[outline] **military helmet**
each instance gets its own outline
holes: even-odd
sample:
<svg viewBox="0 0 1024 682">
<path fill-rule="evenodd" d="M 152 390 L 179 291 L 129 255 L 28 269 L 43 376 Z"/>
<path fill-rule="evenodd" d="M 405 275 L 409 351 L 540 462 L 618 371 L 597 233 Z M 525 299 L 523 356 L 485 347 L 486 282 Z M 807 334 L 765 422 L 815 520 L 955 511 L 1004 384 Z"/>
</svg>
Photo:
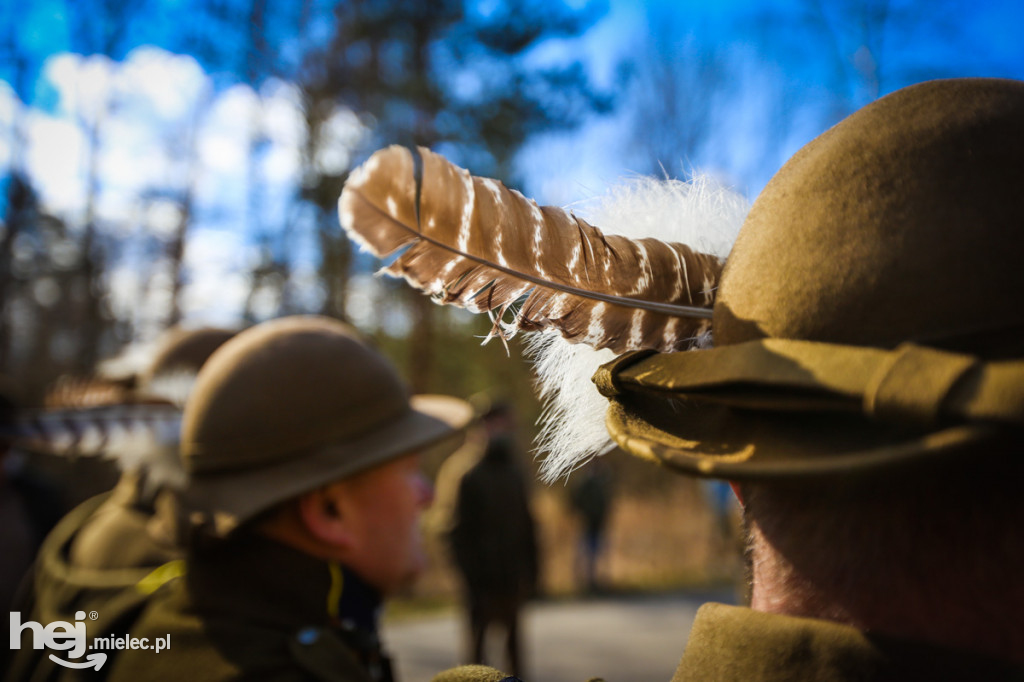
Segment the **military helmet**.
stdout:
<svg viewBox="0 0 1024 682">
<path fill-rule="evenodd" d="M 471 410 L 465 401 L 445 396 L 411 396 L 394 368 L 350 327 L 336 320 L 316 316 L 293 316 L 258 324 L 219 347 L 200 372 L 194 391 L 185 406 L 182 429 L 182 454 L 190 479 L 186 505 L 194 518 L 208 524 L 215 534 L 223 535 L 270 506 L 330 482 L 441 442 L 470 421 Z"/>
<path fill-rule="evenodd" d="M 607 426 L 620 447 L 691 473 L 738 479 L 865 471 L 978 449 L 979 445 L 1021 440 L 1024 410 L 1024 272 L 1019 255 L 1024 249 L 1024 82 L 997 79 L 958 79 L 927 82 L 904 88 L 861 109 L 805 146 L 778 172 L 755 201 L 727 261 L 714 308 L 714 349 L 664 354 L 634 353 L 601 368 L 594 380 L 611 401 Z"/>
</svg>

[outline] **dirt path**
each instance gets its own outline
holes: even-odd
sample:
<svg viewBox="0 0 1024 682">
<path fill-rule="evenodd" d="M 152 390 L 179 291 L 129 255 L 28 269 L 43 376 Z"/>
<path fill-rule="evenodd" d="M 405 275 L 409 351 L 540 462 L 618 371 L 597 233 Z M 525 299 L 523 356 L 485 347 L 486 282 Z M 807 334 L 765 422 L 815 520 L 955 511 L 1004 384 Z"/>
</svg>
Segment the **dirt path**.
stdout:
<svg viewBox="0 0 1024 682">
<path fill-rule="evenodd" d="M 543 602 L 529 606 L 525 618 L 526 682 L 583 682 L 591 677 L 601 676 L 608 682 L 667 682 L 672 676 L 683 650 L 696 610 L 706 600 L 728 600 L 728 595 L 672 595 L 606 598 L 567 602 Z M 400 682 L 428 682 L 434 673 L 459 664 L 462 643 L 462 624 L 456 612 L 444 615 L 416 618 L 386 625 L 383 634 L 388 649 L 396 659 Z"/>
</svg>

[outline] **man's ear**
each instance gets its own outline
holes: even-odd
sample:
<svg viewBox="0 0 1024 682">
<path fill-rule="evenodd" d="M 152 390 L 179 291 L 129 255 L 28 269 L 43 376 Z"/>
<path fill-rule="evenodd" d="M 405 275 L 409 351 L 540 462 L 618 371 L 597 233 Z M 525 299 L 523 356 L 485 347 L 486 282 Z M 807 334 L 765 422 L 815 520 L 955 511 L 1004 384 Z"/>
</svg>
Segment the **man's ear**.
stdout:
<svg viewBox="0 0 1024 682">
<path fill-rule="evenodd" d="M 298 510 L 303 523 L 310 534 L 316 539 L 333 547 L 344 549 L 351 549 L 354 539 L 347 516 L 342 492 L 333 485 L 304 493 L 298 500 Z"/>
</svg>

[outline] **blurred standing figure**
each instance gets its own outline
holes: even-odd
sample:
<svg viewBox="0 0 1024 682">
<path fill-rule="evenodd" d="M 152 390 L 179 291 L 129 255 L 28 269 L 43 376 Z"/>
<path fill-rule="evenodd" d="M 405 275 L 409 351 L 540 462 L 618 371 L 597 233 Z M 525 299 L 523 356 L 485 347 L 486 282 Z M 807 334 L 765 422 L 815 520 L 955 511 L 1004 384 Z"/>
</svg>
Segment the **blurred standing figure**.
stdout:
<svg viewBox="0 0 1024 682">
<path fill-rule="evenodd" d="M 504 630 L 507 662 L 513 675 L 520 675 L 523 668 L 520 638 L 520 611 L 525 603 L 536 591 L 538 572 L 538 555 L 534 522 L 529 505 L 529 495 L 514 443 L 514 416 L 511 405 L 496 401 L 481 409 L 481 420 L 487 435 L 487 444 L 482 457 L 463 477 L 458 487 L 449 539 L 456 566 L 463 579 L 465 599 L 469 622 L 469 659 L 477 664 L 484 661 L 486 635 L 492 625 Z"/>
<path fill-rule="evenodd" d="M 45 535 L 59 518 L 59 493 L 46 479 L 35 475 L 21 466 L 21 457 L 24 453 L 12 452 L 11 442 L 6 435 L 0 438 L 0 608 L 4 611 L 14 610 L 15 599 Z M 7 385 L 6 377 L 0 377 L 0 424 L 9 424 L 17 408 L 14 387 Z M 5 659 L 0 654 L 0 663 Z"/>
<path fill-rule="evenodd" d="M 707 564 L 710 574 L 717 579 L 726 578 L 732 581 L 737 603 L 749 603 L 749 585 L 743 559 L 746 546 L 746 539 L 743 530 L 742 510 L 728 482 L 714 479 L 700 479 L 701 487 L 710 517 L 709 559 Z"/>
<path fill-rule="evenodd" d="M 599 592 L 602 588 L 597 576 L 598 563 L 604 549 L 606 528 L 612 500 L 611 477 L 606 462 L 598 457 L 579 471 L 571 491 L 571 504 L 581 519 L 582 525 L 577 564 L 586 589 L 590 593 Z"/>
<path fill-rule="evenodd" d="M 0 447 L 0 545 L 4 549 L 0 562 L 0 608 L 4 611 L 14 610 L 13 604 L 20 584 L 31 565 L 41 539 L 33 523 L 16 483 L 12 481 L 4 466 L 9 448 L 5 442 Z"/>
</svg>

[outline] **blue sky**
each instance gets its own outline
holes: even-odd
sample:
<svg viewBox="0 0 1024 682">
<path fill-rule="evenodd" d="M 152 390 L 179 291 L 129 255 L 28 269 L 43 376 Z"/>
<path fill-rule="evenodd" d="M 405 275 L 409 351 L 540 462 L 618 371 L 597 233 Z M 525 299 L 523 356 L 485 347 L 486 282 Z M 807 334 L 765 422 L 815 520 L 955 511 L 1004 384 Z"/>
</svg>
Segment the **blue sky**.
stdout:
<svg viewBox="0 0 1024 682">
<path fill-rule="evenodd" d="M 659 158 L 669 175 L 678 176 L 691 167 L 712 172 L 753 198 L 780 165 L 801 146 L 848 113 L 877 97 L 912 83 L 933 78 L 976 76 L 1024 78 L 1024 4 L 1013 0 L 874 2 L 767 0 L 756 3 L 734 0 L 713 2 L 612 0 L 609 16 L 591 30 L 584 43 L 598 77 L 613 87 L 615 63 L 634 54 L 655 22 L 668 22 L 678 31 L 665 47 L 681 61 L 689 57 L 692 43 L 730 53 L 742 66 L 732 75 L 744 97 L 729 101 L 716 116 L 710 136 L 717 151 L 697 158 Z M 529 160 L 535 194 L 548 196 L 553 203 L 570 202 L 575 194 L 599 191 L 622 176 L 642 170 L 619 139 L 628 125 L 628 111 L 594 123 L 590 129 L 540 142 L 549 160 Z M 876 57 L 881 76 L 878 85 L 857 81 L 857 59 L 865 57 L 851 7 L 885 4 L 899 16 L 884 28 Z M 821 6 L 819 33 L 812 35 L 801 23 L 807 20 L 809 6 Z M 774 152 L 751 161 L 748 151 L 770 137 Z M 770 112 L 783 99 L 788 127 L 780 129 Z M 848 79 L 839 91 L 835 74 L 840 61 Z M 774 24 L 763 19 L 767 10 L 777 15 Z M 829 107 L 837 98 L 841 107 Z"/>
<path fill-rule="evenodd" d="M 774 170 L 769 163 L 758 169 L 734 167 L 728 158 L 742 157 L 742 149 L 758 136 L 760 126 L 766 135 L 773 124 L 760 116 L 755 102 L 784 93 L 795 123 L 778 142 L 778 163 L 808 139 L 834 122 L 826 113 L 815 112 L 829 96 L 848 96 L 851 109 L 902 85 L 932 77 L 979 75 L 1024 77 L 1024 43 L 1019 34 L 1024 21 L 1024 4 L 1013 0 L 952 0 L 877 3 L 840 2 L 833 0 L 765 0 L 755 3 L 738 0 L 697 1 L 691 0 L 609 0 L 609 13 L 580 39 L 554 41 L 536 52 L 584 57 L 596 82 L 614 93 L 624 94 L 615 72 L 623 60 L 633 57 L 653 24 L 670 22 L 679 35 L 663 47 L 667 52 L 676 49 L 684 60 L 693 44 L 744 55 L 750 82 L 743 84 L 749 99 L 740 110 L 716 123 L 717 145 L 731 149 L 707 164 L 749 193 L 756 193 Z M 572 190 L 555 188 L 566 183 L 591 191 L 639 169 L 620 143 L 629 94 L 616 117 L 596 121 L 579 133 L 541 140 L 541 146 L 561 145 L 577 150 L 577 154 L 554 153 L 553 164 L 535 160 L 532 151 L 523 161 L 527 187 L 544 200 L 559 202 L 571 200 Z M 796 29 L 813 5 L 822 7 L 823 29 L 831 32 L 844 60 L 857 60 L 857 37 L 847 21 L 856 17 L 850 7 L 883 4 L 912 18 L 886 29 L 885 51 L 881 58 L 883 67 L 900 71 L 882 81 L 880 89 L 851 87 L 849 92 L 838 94 L 828 76 L 836 58 Z M 48 112 L 58 109 L 62 95 L 46 74 L 41 57 L 77 51 L 89 40 L 75 34 L 65 0 L 35 0 L 30 3 L 3 0 L 0 12 L 0 34 L 16 34 L 19 45 L 34 54 L 40 67 L 26 97 L 28 104 Z M 185 50 L 176 27 L 201 0 L 164 0 L 161 12 L 131 24 L 129 46 L 153 45 L 179 55 Z M 672 175 L 682 171 L 674 164 L 702 164 L 702 159 L 658 159 Z M 958 33 L 955 40 L 935 31 L 941 21 L 952 21 Z M 228 81 L 222 72 L 205 73 L 215 87 L 223 89 Z M 765 22 L 768 11 L 778 16 L 774 24 Z"/>
<path fill-rule="evenodd" d="M 882 3 L 829 0 L 696 1 L 649 2 L 610 0 L 610 11 L 581 38 L 550 41 L 528 57 L 540 64 L 573 58 L 585 60 L 596 83 L 619 97 L 614 114 L 594 119 L 573 133 L 544 135 L 528 143 L 517 160 L 525 191 L 543 203 L 566 205 L 593 197 L 631 174 L 658 170 L 677 177 L 693 170 L 706 171 L 752 199 L 789 155 L 839 118 L 881 94 L 929 78 L 972 75 L 1024 78 L 1024 4 L 1014 0 L 950 0 Z M 33 63 L 28 83 L 0 83 L 0 166 L 10 166 L 16 156 L 13 122 L 18 121 L 26 142 L 18 161 L 38 187 L 46 207 L 73 223 L 84 209 L 84 168 L 88 126 L 99 116 L 96 103 L 114 96 L 118 108 L 104 114 L 100 212 L 109 230 L 121 230 L 129 243 L 141 233 L 171 230 L 178 216 L 172 202 L 153 200 L 142 207 L 134 197 L 161 183 L 177 186 L 186 181 L 179 150 L 193 139 L 202 174 L 197 183 L 197 222 L 187 254 L 192 277 L 186 292 L 186 313 L 216 324 L 235 314 L 247 290 L 246 274 L 258 255 L 253 239 L 238 228 L 248 209 L 242 183 L 248 142 L 245 123 L 258 111 L 266 140 L 261 170 L 262 196 L 257 216 L 263 226 L 287 223 L 303 142 L 300 101 L 288 83 L 271 80 L 254 89 L 209 63 L 213 59 L 229 65 L 236 51 L 216 24 L 203 28 L 214 52 L 203 60 L 192 55 L 177 29 L 202 0 L 162 0 L 158 11 L 130 25 L 124 48 L 113 60 L 76 52 L 96 41 L 75 31 L 67 0 L 0 0 L 0 41 L 16 42 Z M 684 151 L 671 143 L 693 133 L 684 122 L 644 120 L 670 94 L 654 85 L 652 58 L 675 73 L 678 100 L 705 116 L 694 142 Z M 155 310 L 137 266 L 128 261 L 111 275 L 117 310 L 145 326 L 146 310 Z M 363 120 L 339 106 L 334 118 L 332 150 L 317 161 L 327 168 L 344 169 L 366 133 Z M 298 292 L 316 298 L 316 282 L 309 256 L 316 245 L 308 234 L 296 233 Z M 863 8 L 885 5 L 887 20 L 872 23 Z M 201 105 L 207 113 L 191 138 L 190 115 Z M 88 17 L 76 25 L 91 32 L 103 26 Z M 657 150 L 648 147 L 656 127 L 664 139 Z M 633 80 L 622 78 L 623 65 L 633 60 Z M 11 64 L 0 63 L 0 78 L 10 78 Z M 688 87 L 698 77 L 707 89 Z M 211 298 L 224 304 L 211 311 Z M 375 309 L 364 297 L 361 309 Z"/>
</svg>

